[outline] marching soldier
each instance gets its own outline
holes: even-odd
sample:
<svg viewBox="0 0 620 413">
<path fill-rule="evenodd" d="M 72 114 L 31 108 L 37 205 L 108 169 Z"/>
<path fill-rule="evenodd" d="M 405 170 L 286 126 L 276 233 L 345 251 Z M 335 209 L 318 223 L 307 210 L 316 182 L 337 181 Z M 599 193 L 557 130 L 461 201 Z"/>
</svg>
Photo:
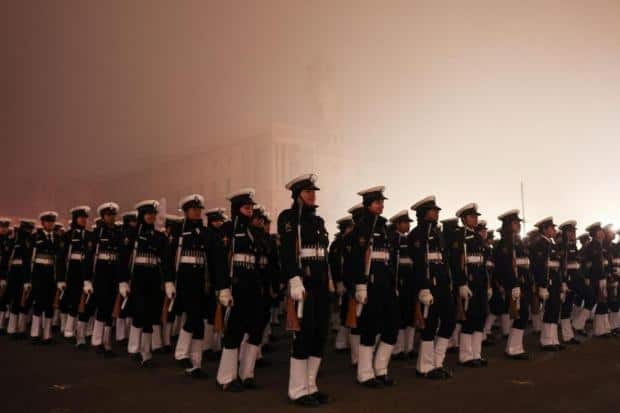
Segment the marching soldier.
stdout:
<svg viewBox="0 0 620 413">
<path fill-rule="evenodd" d="M 184 366 L 186 374 L 199 379 L 202 375 L 202 359 L 204 335 L 204 324 L 203 317 L 206 312 L 206 295 L 210 294 L 213 288 L 210 284 L 209 273 L 213 274 L 217 277 L 225 271 L 224 251 L 221 245 L 221 241 L 204 227 L 202 219 L 202 212 L 204 208 L 204 198 L 196 193 L 180 199 L 179 208 L 184 214 L 184 219 L 173 234 L 169 248 L 167 261 L 170 266 L 166 269 L 165 284 L 165 290 L 168 300 L 178 302 L 186 316 L 180 332 L 175 351 L 175 359 Z"/>
<path fill-rule="evenodd" d="M 530 248 L 531 266 L 534 277 L 538 297 L 542 303 L 543 311 L 543 324 L 540 339 L 542 349 L 546 351 L 556 351 L 563 350 L 564 346 L 560 344 L 558 333 L 558 323 L 561 309 L 562 279 L 560 271 L 560 256 L 558 247 L 555 242 L 556 228 L 552 217 L 547 217 L 535 224 L 539 231 L 539 238 Z"/>
<path fill-rule="evenodd" d="M 7 285 L 5 295 L 5 303 L 10 307 L 10 314 L 7 329 L 7 333 L 15 339 L 25 338 L 29 311 L 30 311 L 30 295 L 32 287 L 29 278 L 29 274 L 32 258 L 33 238 L 32 234 L 35 224 L 33 220 L 22 219 L 14 233 L 14 237 L 9 240 L 7 251 Z"/>
<path fill-rule="evenodd" d="M 133 321 L 130 330 L 128 345 L 128 351 L 130 355 L 134 355 L 140 367 L 150 367 L 152 363 L 152 341 L 153 325 L 157 324 L 161 314 L 161 300 L 163 265 L 162 264 L 167 246 L 167 240 L 164 234 L 154 228 L 160 202 L 153 200 L 146 200 L 138 203 L 135 207 L 138 213 L 138 227 L 135 234 L 128 233 L 124 234 L 121 264 L 119 275 L 119 292 L 122 298 L 126 300 L 130 293 L 133 301 Z"/>
<path fill-rule="evenodd" d="M 493 278 L 497 289 L 502 295 L 502 301 L 506 301 L 509 315 L 512 319 L 512 325 L 510 329 L 506 345 L 505 354 L 509 359 L 518 360 L 526 360 L 530 358 L 524 348 L 523 341 L 524 334 L 530 315 L 530 304 L 532 279 L 530 271 L 530 260 L 528 256 L 528 252 L 519 237 L 521 229 L 521 220 L 518 208 L 506 212 L 497 218 L 502 222 L 501 237 L 494 251 L 495 270 Z"/>
<path fill-rule="evenodd" d="M 10 254 L 10 231 L 11 219 L 3 217 L 0 220 L 0 336 L 6 333 L 6 327 L 5 322 L 8 316 L 7 295 L 7 282 L 8 262 Z"/>
<path fill-rule="evenodd" d="M 218 355 L 221 351 L 221 333 L 214 330 L 216 307 L 219 305 L 214 287 L 206 297 L 205 329 L 204 350 L 205 359 L 213 361 L 218 360 Z M 205 215 L 207 219 L 207 226 L 206 231 L 211 233 L 210 237 L 217 239 L 221 244 L 224 250 L 228 249 L 230 239 L 224 236 L 222 228 L 226 220 L 225 212 L 223 208 L 218 208 L 206 210 Z M 211 286 L 216 286 L 216 279 L 214 274 L 209 273 L 210 280 L 209 281 Z"/>
<path fill-rule="evenodd" d="M 57 289 L 62 292 L 66 287 L 64 276 L 64 241 L 54 233 L 54 227 L 58 214 L 53 211 L 46 211 L 39 215 L 42 227 L 35 232 L 29 282 L 32 282 L 32 295 L 34 306 L 30 335 L 34 341 L 48 344 L 52 342 L 52 320 L 54 313 L 54 298 Z"/>
<path fill-rule="evenodd" d="M 576 242 L 576 221 L 571 220 L 563 223 L 559 226 L 561 233 L 559 245 L 561 257 L 561 265 L 562 281 L 561 294 L 562 304 L 560 318 L 560 326 L 564 344 L 574 345 L 581 344 L 576 340 L 571 321 L 572 312 L 576 301 L 576 297 L 581 276 L 581 267 Z"/>
<path fill-rule="evenodd" d="M 346 318 L 347 308 L 345 295 L 347 290 L 345 286 L 344 262 L 345 248 L 345 239 L 352 230 L 354 225 L 352 216 L 348 215 L 338 220 L 337 223 L 339 230 L 329 248 L 328 257 L 329 265 L 336 291 L 337 296 L 340 320 L 340 325 L 335 340 L 335 347 L 336 351 L 346 351 L 349 347 L 349 329 L 346 325 Z"/>
<path fill-rule="evenodd" d="M 288 393 L 289 398 L 293 403 L 303 406 L 310 407 L 328 403 L 330 397 L 319 390 L 316 382 L 327 338 L 329 323 L 329 281 L 327 257 L 328 236 L 323 219 L 316 214 L 316 193 L 319 189 L 316 185 L 316 175 L 308 174 L 295 178 L 286 185 L 286 189 L 290 190 L 294 202 L 291 208 L 282 212 L 278 218 L 278 232 L 281 242 L 280 253 L 283 274 L 288 282 L 290 298 L 296 303 L 296 310 L 300 325 L 299 330 L 294 332 L 290 362 Z"/>
<path fill-rule="evenodd" d="M 355 298 L 358 304 L 358 325 L 360 332 L 360 345 L 357 372 L 358 383 L 366 387 L 377 388 L 392 386 L 395 382 L 388 376 L 388 367 L 394 345 L 397 339 L 400 318 L 395 281 L 390 260 L 390 247 L 386 227 L 386 219 L 381 216 L 384 206 L 384 186 L 378 186 L 358 192 L 363 198 L 364 211 L 352 233 L 352 248 L 351 252 L 352 272 L 355 279 Z M 375 353 L 375 342 L 378 334 L 380 340 Z"/>
<path fill-rule="evenodd" d="M 86 228 L 90 211 L 90 207 L 84 205 L 73 208 L 69 211 L 71 215 L 71 222 L 69 230 L 64 234 L 65 254 L 65 258 L 66 264 L 64 277 L 67 287 L 63 294 L 60 302 L 61 318 L 61 330 L 65 338 L 74 338 L 76 331 L 76 323 L 78 319 L 78 310 L 84 282 L 86 269 L 85 260 L 86 251 L 89 248 L 88 243 L 92 241 L 91 233 Z M 80 331 L 84 341 L 86 332 L 85 325 Z"/>
<path fill-rule="evenodd" d="M 611 327 L 609 322 L 608 309 L 608 279 L 610 271 L 609 260 L 609 254 L 605 240 L 606 236 L 600 222 L 596 222 L 586 229 L 590 234 L 592 238 L 591 242 L 587 245 L 583 251 L 582 257 L 586 279 L 586 283 L 591 291 L 590 297 L 586 297 L 584 308 L 580 317 L 583 318 L 590 315 L 595 305 L 596 307 L 594 318 L 594 331 L 593 333 L 595 337 L 611 337 Z M 575 328 L 580 327 L 580 324 L 575 323 Z"/>
<path fill-rule="evenodd" d="M 410 250 L 408 242 L 408 236 L 412 220 L 409 215 L 407 210 L 403 210 L 391 217 L 390 222 L 394 225 L 394 230 L 390 236 L 390 242 L 394 257 L 393 261 L 397 284 L 398 298 L 400 313 L 400 322 L 398 335 L 392 358 L 398 359 L 410 359 L 413 355 L 415 331 L 414 318 L 413 319 L 415 301 L 417 301 L 417 292 L 415 288 L 413 261 L 410 255 Z"/>
<path fill-rule="evenodd" d="M 83 284 L 83 294 L 93 301 L 96 317 L 90 344 L 106 357 L 113 357 L 112 343 L 113 310 L 118 294 L 118 283 L 120 267 L 120 251 L 122 247 L 122 231 L 115 225 L 116 216 L 119 210 L 118 204 L 111 202 L 107 202 L 97 207 L 97 212 L 102 221 L 94 233 L 90 234 L 89 246 L 86 256 L 86 272 Z M 84 320 L 80 315 L 80 322 L 84 324 Z"/>
<path fill-rule="evenodd" d="M 458 289 L 457 308 L 462 308 L 462 329 L 459 339 L 459 364 L 468 367 L 482 367 L 487 365 L 487 361 L 482 355 L 482 343 L 484 336 L 484 323 L 486 319 L 488 301 L 490 297 L 489 279 L 486 267 L 486 251 L 484 241 L 477 231 L 479 213 L 477 204 L 470 203 L 458 210 L 455 215 L 460 219 L 463 226 L 457 230 L 453 243 L 450 247 L 450 263 L 454 286 Z"/>
<path fill-rule="evenodd" d="M 264 308 L 260 276 L 257 265 L 257 248 L 254 229 L 250 225 L 254 204 L 254 189 L 244 189 L 227 196 L 231 204 L 232 223 L 225 224 L 224 235 L 230 240 L 228 274 L 220 273 L 217 279 L 218 298 L 220 305 L 225 308 L 223 350 L 217 374 L 217 388 L 222 391 L 235 392 L 258 388 L 254 376 L 255 365 L 260 345 L 262 341 Z M 245 334 L 248 334 L 247 346 L 241 359 L 239 349 Z"/>
<path fill-rule="evenodd" d="M 421 332 L 421 339 L 416 370 L 418 376 L 431 379 L 446 379 L 451 377 L 451 372 L 444 367 L 444 362 L 449 340 L 455 327 L 455 304 L 452 292 L 452 281 L 449 274 L 449 267 L 444 254 L 444 246 L 441 232 L 437 227 L 438 216 L 440 209 L 437 205 L 434 196 L 430 196 L 417 202 L 410 208 L 416 212 L 418 225 L 409 235 L 409 243 L 413 260 L 419 301 L 423 309 L 424 327 Z"/>
</svg>

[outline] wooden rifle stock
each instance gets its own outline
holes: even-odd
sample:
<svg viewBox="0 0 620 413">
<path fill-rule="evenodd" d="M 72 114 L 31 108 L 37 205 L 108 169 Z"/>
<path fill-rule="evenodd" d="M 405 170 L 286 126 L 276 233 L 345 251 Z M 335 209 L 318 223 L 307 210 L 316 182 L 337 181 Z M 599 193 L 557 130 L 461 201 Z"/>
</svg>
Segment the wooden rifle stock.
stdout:
<svg viewBox="0 0 620 413">
<path fill-rule="evenodd" d="M 414 307 L 414 322 L 415 328 L 420 330 L 425 329 L 425 319 L 422 310 L 421 302 L 417 301 Z"/>
<path fill-rule="evenodd" d="M 224 321 L 223 306 L 218 302 L 216 305 L 214 320 L 214 331 L 217 333 L 223 333 L 224 327 Z"/>
<path fill-rule="evenodd" d="M 78 309 L 78 313 L 85 313 L 86 311 L 86 305 L 88 297 L 88 295 L 84 293 L 82 293 L 79 304 Z"/>
<path fill-rule="evenodd" d="M 115 300 L 112 312 L 112 317 L 115 318 L 120 318 L 121 313 L 122 309 L 122 300 L 123 302 L 122 296 L 118 293 Z"/>
<path fill-rule="evenodd" d="M 301 331 L 301 327 L 297 312 L 296 304 L 294 300 L 288 296 L 286 310 L 287 308 L 286 327 L 287 331 L 291 331 L 296 332 Z"/>
<path fill-rule="evenodd" d="M 30 296 L 31 289 L 32 288 L 28 289 L 23 288 L 21 299 L 21 301 L 20 303 L 22 308 L 26 307 Z"/>
<path fill-rule="evenodd" d="M 57 289 L 54 297 L 53 306 L 54 309 L 58 309 L 60 308 L 60 304 L 62 292 L 60 289 Z M 1 293 L 0 295 L 1 297 Z"/>
<path fill-rule="evenodd" d="M 172 300 L 165 296 L 164 299 L 161 314 L 161 321 L 163 327 L 167 324 L 169 316 L 169 308 L 171 304 Z"/>
<path fill-rule="evenodd" d="M 355 298 L 351 297 L 348 302 L 347 305 L 347 313 L 345 323 L 346 327 L 351 328 L 357 328 L 357 302 Z"/>
</svg>

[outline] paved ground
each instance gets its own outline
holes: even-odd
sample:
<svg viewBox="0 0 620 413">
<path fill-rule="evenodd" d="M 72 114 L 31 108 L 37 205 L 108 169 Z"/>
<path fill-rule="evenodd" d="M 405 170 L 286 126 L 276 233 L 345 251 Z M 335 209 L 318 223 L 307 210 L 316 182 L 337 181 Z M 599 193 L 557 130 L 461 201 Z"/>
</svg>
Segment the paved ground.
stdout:
<svg viewBox="0 0 620 413">
<path fill-rule="evenodd" d="M 395 388 L 380 390 L 362 389 L 354 383 L 354 371 L 348 364 L 348 356 L 332 353 L 327 355 L 319 382 L 322 389 L 334 396 L 333 403 L 318 410 L 324 412 L 460 412 L 563 412 L 617 412 L 620 406 L 620 339 L 590 339 L 580 346 L 555 354 L 533 351 L 533 361 L 520 362 L 503 359 L 501 346 L 488 349 L 490 366 L 483 370 L 472 370 L 456 367 L 455 355 L 449 356 L 448 363 L 455 369 L 455 377 L 447 382 L 434 382 L 415 379 L 414 362 L 394 362 L 390 373 L 398 382 Z M 52 413 L 89 412 L 121 413 L 126 412 L 286 412 L 303 410 L 286 403 L 287 367 L 286 354 L 288 340 L 283 339 L 274 344 L 276 352 L 270 355 L 274 365 L 257 371 L 257 378 L 263 389 L 241 394 L 223 394 L 216 391 L 214 377 L 217 366 L 213 361 L 205 365 L 210 377 L 204 381 L 194 381 L 184 376 L 169 356 L 158 355 L 156 369 L 140 370 L 126 357 L 104 360 L 92 351 L 78 352 L 65 343 L 44 347 L 0 337 L 0 404 L 2 412 L 48 412 Z M 529 349 L 535 348 L 534 336 L 528 338 Z"/>
</svg>

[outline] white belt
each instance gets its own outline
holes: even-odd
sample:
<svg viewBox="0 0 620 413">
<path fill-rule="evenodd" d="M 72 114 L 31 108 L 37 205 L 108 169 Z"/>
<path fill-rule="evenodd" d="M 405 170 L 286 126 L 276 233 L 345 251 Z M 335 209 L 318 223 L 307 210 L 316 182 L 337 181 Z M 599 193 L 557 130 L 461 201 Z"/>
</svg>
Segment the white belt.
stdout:
<svg viewBox="0 0 620 413">
<path fill-rule="evenodd" d="M 426 254 L 427 261 L 442 261 L 442 253 L 440 252 L 430 252 Z"/>
<path fill-rule="evenodd" d="M 403 257 L 399 259 L 399 265 L 413 265 L 413 261 L 411 258 L 407 257 Z"/>
<path fill-rule="evenodd" d="M 80 261 L 83 260 L 83 255 L 80 253 L 72 253 L 69 258 L 70 258 L 70 260 Z"/>
<path fill-rule="evenodd" d="M 620 258 L 614 258 L 612 261 L 613 264 L 619 266 L 620 266 Z"/>
<path fill-rule="evenodd" d="M 495 267 L 495 265 L 493 261 L 489 260 L 487 260 L 486 265 L 487 267 L 491 268 Z"/>
<path fill-rule="evenodd" d="M 388 261 L 389 259 L 389 252 L 385 251 L 372 251 L 371 256 L 371 260 L 375 260 Z"/>
<path fill-rule="evenodd" d="M 117 259 L 117 254 L 113 253 L 108 253 L 102 252 L 97 255 L 97 260 L 100 261 L 116 261 Z M 136 257 L 136 263 L 138 262 L 138 258 L 147 258 L 145 257 Z"/>
<path fill-rule="evenodd" d="M 259 264 L 261 267 L 265 267 L 267 266 L 269 262 L 268 257 L 264 256 L 261 256 L 259 260 Z"/>
<path fill-rule="evenodd" d="M 234 254 L 233 257 L 233 262 L 236 264 L 242 264 L 240 265 L 247 264 L 255 264 L 257 258 L 253 255 L 247 254 Z"/>
<path fill-rule="evenodd" d="M 579 270 L 580 268 L 580 263 L 578 262 L 568 262 L 566 268 L 568 270 Z"/>
<path fill-rule="evenodd" d="M 180 264 L 181 264 L 204 265 L 205 261 L 204 257 L 194 256 L 181 256 L 180 259 Z"/>
<path fill-rule="evenodd" d="M 323 248 L 301 248 L 300 253 L 300 258 L 304 259 L 309 258 L 324 258 L 325 256 L 325 249 Z"/>
<path fill-rule="evenodd" d="M 470 264 L 482 264 L 483 262 L 483 257 L 479 255 L 468 255 L 466 258 L 467 263 Z"/>
<path fill-rule="evenodd" d="M 37 257 L 34 261 L 36 265 L 37 264 L 46 266 L 50 266 L 54 265 L 54 260 L 50 258 Z"/>
<path fill-rule="evenodd" d="M 516 258 L 516 265 L 520 267 L 528 267 L 530 266 L 530 262 L 529 258 Z"/>
<path fill-rule="evenodd" d="M 21 259 L 13 259 L 11 262 L 11 266 L 19 266 L 23 265 L 23 260 Z"/>
<path fill-rule="evenodd" d="M 553 260 L 549 260 L 547 263 L 547 267 L 550 269 L 559 269 L 560 267 L 560 262 L 558 261 Z"/>
<path fill-rule="evenodd" d="M 139 256 L 135 258 L 134 264 L 145 265 L 150 265 L 154 266 L 159 264 L 159 259 L 156 257 L 149 257 Z"/>
</svg>

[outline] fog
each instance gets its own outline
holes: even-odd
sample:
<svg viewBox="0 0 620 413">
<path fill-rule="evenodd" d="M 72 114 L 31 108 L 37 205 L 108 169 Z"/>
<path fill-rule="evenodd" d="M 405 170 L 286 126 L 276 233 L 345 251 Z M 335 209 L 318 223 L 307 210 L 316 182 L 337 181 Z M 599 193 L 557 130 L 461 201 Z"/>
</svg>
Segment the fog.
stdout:
<svg viewBox="0 0 620 413">
<path fill-rule="evenodd" d="M 526 213 L 530 225 L 544 216 L 578 220 L 582 229 L 595 220 L 620 224 L 618 186 L 620 147 L 620 3 L 616 1 L 440 1 L 264 0 L 258 1 L 128 0 L 8 0 L 0 19 L 2 132 L 0 178 L 4 189 L 0 205 L 0 214 L 18 216 L 52 208 L 56 205 L 18 205 L 6 199 L 22 197 L 36 181 L 93 182 L 144 169 L 164 161 L 203 151 L 211 145 L 250 136 L 278 122 L 302 128 L 328 127 L 344 139 L 351 152 L 359 155 L 358 171 L 339 190 L 352 196 L 329 215 L 338 216 L 358 200 L 354 193 L 366 186 L 387 185 L 387 216 L 427 195 L 435 193 L 446 217 L 467 202 L 476 201 L 492 226 L 499 225 L 494 217 L 508 209 L 521 207 L 520 182 L 524 181 Z M 315 85 L 318 66 L 327 106 L 317 107 Z M 329 198 L 331 193 L 322 190 L 320 197 Z M 318 171 L 321 181 L 331 181 Z"/>
</svg>

